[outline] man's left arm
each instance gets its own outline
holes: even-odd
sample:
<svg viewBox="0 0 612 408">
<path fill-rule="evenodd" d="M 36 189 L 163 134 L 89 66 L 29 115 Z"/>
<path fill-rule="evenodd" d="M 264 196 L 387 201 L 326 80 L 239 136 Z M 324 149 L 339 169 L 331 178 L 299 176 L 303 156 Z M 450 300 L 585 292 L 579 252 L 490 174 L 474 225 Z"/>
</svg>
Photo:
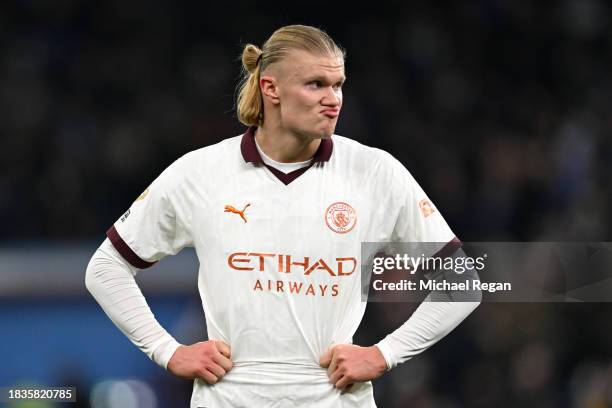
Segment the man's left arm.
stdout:
<svg viewBox="0 0 612 408">
<path fill-rule="evenodd" d="M 343 344 L 337 345 L 327 351 L 320 359 L 320 364 L 327 369 L 330 380 L 338 389 L 345 389 L 349 384 L 371 380 L 380 376 L 386 371 L 424 351 L 440 340 L 461 323 L 479 304 L 481 300 L 481 294 L 479 290 L 457 292 L 434 291 L 430 293 L 406 322 L 374 346 L 362 347 L 350 344 Z M 441 272 L 445 280 L 479 280 L 478 273 L 473 269 L 468 269 L 463 274 L 459 275 L 452 271 Z M 466 257 L 465 251 L 458 249 L 452 257 Z"/>
</svg>

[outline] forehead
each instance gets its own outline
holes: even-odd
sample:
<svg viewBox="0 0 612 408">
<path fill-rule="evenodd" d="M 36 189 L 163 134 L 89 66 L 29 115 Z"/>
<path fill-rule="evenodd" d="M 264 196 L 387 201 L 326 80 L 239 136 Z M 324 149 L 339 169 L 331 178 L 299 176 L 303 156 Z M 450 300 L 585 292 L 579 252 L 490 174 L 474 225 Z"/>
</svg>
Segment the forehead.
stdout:
<svg viewBox="0 0 612 408">
<path fill-rule="evenodd" d="M 345 75 L 343 57 L 325 56 L 311 53 L 299 50 L 291 50 L 281 63 L 283 73 L 286 74 L 287 79 L 296 79 L 300 80 L 309 77 L 323 77 L 332 80 L 337 80 L 344 79 Z"/>
</svg>

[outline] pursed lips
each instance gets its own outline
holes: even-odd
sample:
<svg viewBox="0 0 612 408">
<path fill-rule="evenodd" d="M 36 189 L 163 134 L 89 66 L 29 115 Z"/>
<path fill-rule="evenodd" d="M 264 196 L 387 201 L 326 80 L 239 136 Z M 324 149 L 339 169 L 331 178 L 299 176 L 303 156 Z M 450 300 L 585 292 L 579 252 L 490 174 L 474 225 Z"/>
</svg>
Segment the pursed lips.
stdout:
<svg viewBox="0 0 612 408">
<path fill-rule="evenodd" d="M 321 112 L 321 113 L 330 118 L 334 118 L 338 117 L 340 109 L 326 109 L 322 111 Z"/>
</svg>

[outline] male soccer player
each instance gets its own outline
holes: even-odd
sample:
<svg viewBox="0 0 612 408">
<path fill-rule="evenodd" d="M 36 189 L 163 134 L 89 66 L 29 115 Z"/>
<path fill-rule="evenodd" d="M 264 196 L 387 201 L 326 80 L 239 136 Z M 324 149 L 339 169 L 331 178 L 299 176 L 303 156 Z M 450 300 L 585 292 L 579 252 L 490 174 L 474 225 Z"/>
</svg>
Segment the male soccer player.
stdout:
<svg viewBox="0 0 612 408">
<path fill-rule="evenodd" d="M 323 30 L 297 25 L 279 28 L 260 49 L 250 44 L 243 49 L 244 77 L 236 106 L 239 120 L 250 127 L 244 134 L 186 154 L 167 168 L 107 232 L 107 237 L 91 260 L 85 277 L 88 289 L 119 328 L 154 361 L 177 376 L 195 379 L 191 407 L 375 407 L 370 380 L 428 348 L 462 321 L 479 302 L 454 303 L 440 295 L 437 302 L 423 302 L 407 322 L 376 345 L 365 347 L 350 344 L 366 307 L 361 301 L 360 250 L 361 242 L 444 242 L 451 248 L 458 240 L 408 171 L 389 154 L 333 134 L 342 105 L 342 87 L 345 80 L 344 53 Z M 191 345 L 180 345 L 154 318 L 132 275 L 187 246 L 195 247 L 200 263 L 198 284 L 210 340 Z"/>
</svg>

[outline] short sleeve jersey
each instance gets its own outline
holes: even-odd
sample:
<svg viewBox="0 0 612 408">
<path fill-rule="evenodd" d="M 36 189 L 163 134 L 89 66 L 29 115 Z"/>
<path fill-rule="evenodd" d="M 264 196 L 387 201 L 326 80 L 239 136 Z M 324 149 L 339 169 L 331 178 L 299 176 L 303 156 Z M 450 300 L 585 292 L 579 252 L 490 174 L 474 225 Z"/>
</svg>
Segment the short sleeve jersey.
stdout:
<svg viewBox="0 0 612 408">
<path fill-rule="evenodd" d="M 389 154 L 338 135 L 322 140 L 311 166 L 285 174 L 264 164 L 255 146 L 255 128 L 249 128 L 245 134 L 186 154 L 171 165 L 149 186 L 107 233 L 115 248 L 135 267 L 144 268 L 186 246 L 194 246 L 200 263 L 198 283 L 210 339 L 222 340 L 230 345 L 235 366 L 222 381 L 229 388 L 233 384 L 274 382 L 276 373 L 283 370 L 285 382 L 294 374 L 296 384 L 314 381 L 333 390 L 317 361 L 332 344 L 351 342 L 367 305 L 361 301 L 361 242 L 438 242 L 456 246 L 458 241 L 440 213 L 404 166 Z M 207 387 L 197 380 L 193 396 L 203 402 L 207 393 L 222 392 L 221 387 Z"/>
</svg>

